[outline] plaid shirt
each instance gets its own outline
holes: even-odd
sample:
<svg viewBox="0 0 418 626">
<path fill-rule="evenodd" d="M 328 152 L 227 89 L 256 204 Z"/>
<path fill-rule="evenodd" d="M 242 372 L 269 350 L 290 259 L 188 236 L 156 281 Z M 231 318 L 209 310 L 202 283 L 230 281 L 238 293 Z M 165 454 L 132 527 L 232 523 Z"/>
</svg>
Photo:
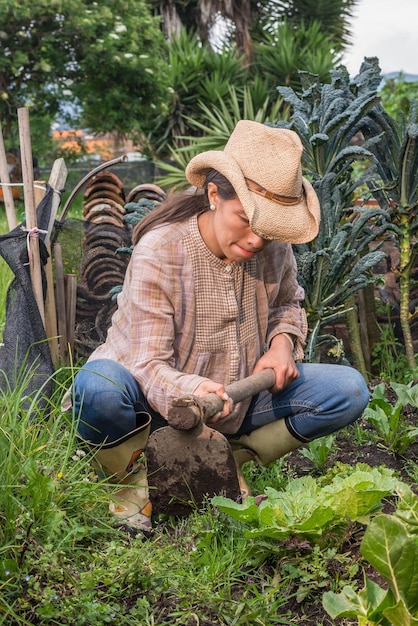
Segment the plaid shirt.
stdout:
<svg viewBox="0 0 418 626">
<path fill-rule="evenodd" d="M 192 394 L 201 382 L 209 378 L 225 385 L 251 374 L 257 361 L 276 334 L 286 332 L 296 337 L 295 358 L 303 358 L 303 345 L 307 332 L 306 315 L 300 304 L 304 294 L 296 279 L 296 262 L 290 245 L 274 241 L 254 257 L 243 263 L 226 263 L 211 253 L 203 241 L 194 215 L 188 222 L 160 226 L 147 233 L 134 249 L 126 274 L 123 289 L 118 298 L 118 308 L 114 315 L 105 343 L 97 348 L 89 360 L 104 358 L 116 360 L 133 374 L 152 407 L 165 417 L 174 399 Z M 237 404 L 231 414 L 215 426 L 224 433 L 236 433 L 250 404 L 249 400 Z"/>
</svg>

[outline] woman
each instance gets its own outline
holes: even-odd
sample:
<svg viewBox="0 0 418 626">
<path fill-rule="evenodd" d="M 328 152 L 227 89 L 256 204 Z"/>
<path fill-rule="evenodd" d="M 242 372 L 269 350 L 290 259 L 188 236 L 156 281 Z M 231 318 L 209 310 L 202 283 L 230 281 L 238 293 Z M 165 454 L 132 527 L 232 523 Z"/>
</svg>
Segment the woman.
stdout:
<svg viewBox="0 0 418 626">
<path fill-rule="evenodd" d="M 73 399 L 80 437 L 97 448 L 96 460 L 106 473 L 123 484 L 110 510 L 131 526 L 147 530 L 151 526 L 145 469 L 136 459 L 145 448 L 150 429 L 161 427 L 174 399 L 192 394 L 199 396 L 215 392 L 224 402 L 224 409 L 207 422 L 230 438 L 244 498 L 250 492 L 240 471 L 242 464 L 253 459 L 265 465 L 303 444 L 344 427 L 361 416 L 370 396 L 364 380 L 355 369 L 339 365 L 295 363 L 301 360 L 307 331 L 306 315 L 300 304 L 304 294 L 296 279 L 297 270 L 291 244 L 311 241 L 319 231 L 320 207 L 315 191 L 301 173 L 302 144 L 295 132 L 244 120 L 238 123 L 223 151 L 207 151 L 193 158 L 185 171 L 192 188 L 174 195 L 137 225 L 134 234 L 135 246 L 105 344 L 98 347 L 74 380 Z M 225 391 L 226 385 L 266 368 L 273 368 L 277 377 L 274 388 L 233 406 Z M 123 488 L 128 482 L 138 488 Z"/>
</svg>

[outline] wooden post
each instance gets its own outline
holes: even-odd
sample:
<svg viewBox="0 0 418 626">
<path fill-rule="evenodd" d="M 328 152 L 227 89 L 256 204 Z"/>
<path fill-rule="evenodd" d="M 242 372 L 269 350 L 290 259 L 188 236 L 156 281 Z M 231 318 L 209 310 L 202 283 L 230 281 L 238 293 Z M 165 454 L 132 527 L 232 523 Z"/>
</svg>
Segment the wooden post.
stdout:
<svg viewBox="0 0 418 626">
<path fill-rule="evenodd" d="M 45 325 L 44 316 L 44 306 L 41 267 L 39 247 L 39 237 L 36 231 L 37 227 L 35 204 L 32 151 L 31 143 L 28 108 L 18 108 L 18 116 L 19 132 L 23 181 L 26 227 L 32 234 L 28 237 L 29 245 L 29 263 L 32 288 L 42 321 Z"/>
<path fill-rule="evenodd" d="M 17 222 L 12 191 L 9 185 L 10 181 L 9 173 L 7 165 L 7 159 L 4 144 L 3 136 L 0 122 L 0 182 L 5 184 L 2 188 L 5 207 L 9 230 L 13 230 L 17 226 Z"/>
<path fill-rule="evenodd" d="M 50 186 L 55 190 L 60 191 L 64 188 L 67 179 L 68 171 L 63 158 L 60 158 L 56 160 L 55 159 L 48 182 Z M 51 210 L 50 219 L 48 227 L 48 232 L 45 239 L 45 243 L 48 244 L 50 240 L 52 231 L 61 199 L 57 193 L 54 193 Z"/>
<path fill-rule="evenodd" d="M 50 240 L 52 230 L 61 199 L 58 193 L 54 193 L 52 200 L 51 210 L 48 231 L 44 240 L 49 256 L 48 260 L 45 266 L 45 271 L 47 283 L 47 289 L 45 301 L 45 328 L 51 354 L 52 361 L 56 367 L 59 363 L 59 354 L 58 331 L 57 316 L 54 285 L 52 258 Z M 52 168 L 48 182 L 51 188 L 58 191 L 62 190 L 65 184 L 68 172 L 63 158 L 55 160 Z M 45 193 L 45 189 L 43 190 L 35 187 L 36 205 L 41 201 Z"/>
<path fill-rule="evenodd" d="M 56 284 L 56 299 L 59 341 L 59 356 L 62 363 L 66 363 L 68 359 L 68 345 L 66 316 L 65 295 L 65 290 L 63 264 L 62 257 L 62 249 L 60 244 L 56 243 L 54 246 L 55 272 Z"/>
<path fill-rule="evenodd" d="M 67 346 L 68 354 L 72 356 L 74 355 L 74 344 L 75 332 L 76 310 L 77 284 L 77 277 L 73 274 L 65 274 L 65 287 L 66 309 Z"/>
</svg>

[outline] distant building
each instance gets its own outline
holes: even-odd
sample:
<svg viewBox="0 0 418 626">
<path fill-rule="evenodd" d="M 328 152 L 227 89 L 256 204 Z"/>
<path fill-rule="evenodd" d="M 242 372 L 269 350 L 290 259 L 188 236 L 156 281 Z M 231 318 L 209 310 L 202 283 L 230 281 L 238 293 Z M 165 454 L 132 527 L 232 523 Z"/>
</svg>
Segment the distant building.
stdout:
<svg viewBox="0 0 418 626">
<path fill-rule="evenodd" d="M 140 160 L 142 156 L 137 146 L 130 140 L 120 140 L 119 136 L 113 133 L 101 134 L 93 134 L 81 129 L 53 129 L 52 134 L 53 140 L 58 143 L 65 159 L 65 153 L 67 153 L 69 159 L 80 161 L 86 160 L 96 162 L 108 161 L 124 154 L 129 154 L 132 160 Z"/>
</svg>

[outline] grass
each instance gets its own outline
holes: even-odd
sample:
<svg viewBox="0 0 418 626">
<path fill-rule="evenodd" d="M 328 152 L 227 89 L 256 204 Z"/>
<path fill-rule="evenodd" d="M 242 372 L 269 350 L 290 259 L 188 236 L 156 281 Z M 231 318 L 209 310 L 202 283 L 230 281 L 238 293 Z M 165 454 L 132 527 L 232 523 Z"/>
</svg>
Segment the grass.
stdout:
<svg viewBox="0 0 418 626">
<path fill-rule="evenodd" d="M 137 623 L 142 625 L 167 624 L 294 624 L 286 606 L 290 595 L 300 593 L 300 584 L 303 577 L 305 594 L 320 578 L 323 588 L 328 589 L 325 563 L 336 556 L 316 551 L 311 561 L 293 558 L 287 555 L 283 577 L 274 563 L 268 565 L 264 551 L 253 546 L 243 535 L 243 527 L 208 505 L 181 522 L 169 520 L 157 526 L 154 536 L 147 540 L 141 537 L 133 538 L 112 528 L 107 510 L 108 488 L 95 480 L 88 455 L 80 447 L 70 423 L 60 415 L 57 405 L 48 419 L 36 415 L 36 406 L 21 412 L 25 389 L 23 384 L 21 390 L 5 393 L 1 397 L 2 423 L 0 431 L 1 518 L 0 529 L 0 615 L 2 624 L 127 624 Z M 347 583 L 351 578 L 353 563 L 347 563 Z M 53 403 L 58 405 L 59 391 Z M 332 589 L 342 586 L 334 582 Z"/>
<path fill-rule="evenodd" d="M 115 488 L 98 481 L 92 469 L 90 452 L 79 445 L 70 416 L 61 413 L 61 400 L 75 373 L 70 367 L 55 372 L 55 393 L 48 403 L 48 411 L 39 412 L 37 398 L 27 398 L 26 389 L 32 372 L 22 372 L 18 389 L 0 389 L 0 570 L 0 625 L 22 626 L 27 624 L 93 626 L 106 624 L 152 626 L 156 625 L 211 626 L 221 625 L 238 626 L 293 624 L 328 626 L 333 623 L 321 610 L 321 598 L 324 591 L 340 592 L 345 585 L 361 585 L 364 564 L 358 551 L 346 549 L 358 544 L 364 530 L 361 524 L 347 524 L 338 536 L 327 537 L 327 543 L 309 543 L 297 537 L 281 542 L 267 538 L 255 541 L 245 535 L 246 525 L 222 513 L 209 502 L 185 520 L 156 520 L 154 534 L 149 538 L 132 536 L 114 528 L 108 509 L 109 494 Z M 268 468 L 250 467 L 244 470 L 256 493 L 263 493 L 268 486 L 283 491 L 294 477 L 283 458 Z M 325 466 L 328 449 L 312 449 L 308 454 L 319 476 Z M 0 259 L 0 295 L 4 304 L 11 273 Z M 359 447 L 376 440 L 355 425 L 350 434 L 357 437 Z M 406 467 L 412 485 L 417 482 L 418 464 L 409 460 Z M 339 620 L 339 624 L 356 624 L 351 620 Z"/>
<path fill-rule="evenodd" d="M 57 391 L 51 401 L 51 414 L 47 417 L 38 414 L 35 401 L 25 409 L 25 378 L 19 389 L 2 392 L 0 399 L 2 418 L 0 429 L 0 511 L 0 623 L 10 626 L 29 624 L 67 624 L 96 626 L 111 623 L 127 626 L 136 623 L 144 626 L 163 625 L 222 624 L 247 626 L 305 623 L 302 606 L 319 606 L 323 591 L 340 592 L 345 584 L 355 584 L 362 566 L 359 555 L 355 557 L 341 548 L 342 536 L 327 539 L 327 544 L 307 546 L 306 542 L 291 541 L 279 542 L 268 539 L 253 541 L 245 537 L 245 525 L 224 515 L 209 503 L 184 520 L 159 520 L 151 538 L 131 536 L 113 528 L 107 507 L 110 487 L 98 481 L 92 471 L 90 454 L 80 446 L 69 417 L 60 412 L 60 400 L 71 379 L 71 369 L 57 371 Z M 270 485 L 282 490 L 291 480 L 283 460 L 268 468 L 252 468 L 248 474 L 256 492 Z M 298 622 L 289 607 L 290 601 L 299 607 Z M 353 527 L 348 525 L 343 533 L 354 534 Z M 316 624 L 331 624 L 317 619 Z"/>
</svg>

